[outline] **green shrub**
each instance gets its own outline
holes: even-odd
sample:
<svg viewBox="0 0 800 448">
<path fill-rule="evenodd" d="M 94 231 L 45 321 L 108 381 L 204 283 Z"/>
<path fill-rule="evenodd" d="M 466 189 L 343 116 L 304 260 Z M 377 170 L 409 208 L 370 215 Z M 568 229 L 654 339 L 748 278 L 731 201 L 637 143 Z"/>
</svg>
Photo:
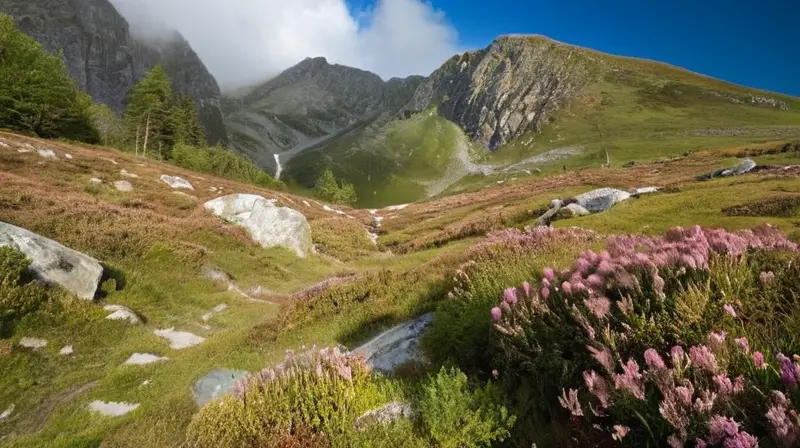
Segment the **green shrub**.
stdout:
<svg viewBox="0 0 800 448">
<path fill-rule="evenodd" d="M 190 170 L 212 174 L 216 176 L 251 183 L 258 186 L 275 189 L 282 188 L 283 184 L 272 177 L 249 160 L 231 151 L 217 147 L 209 147 L 199 148 L 179 143 L 174 146 L 171 153 L 171 162 L 177 165 Z"/>
<path fill-rule="evenodd" d="M 768 198 L 726 208 L 721 211 L 727 216 L 748 216 L 771 217 L 795 217 L 800 211 L 800 194 L 793 196 L 783 196 Z"/>
<path fill-rule="evenodd" d="M 457 369 L 442 368 L 436 375 L 431 376 L 423 388 L 419 406 L 420 419 L 433 446 L 444 448 L 466 448 L 490 446 L 496 441 L 502 442 L 509 434 L 509 430 L 514 425 L 515 417 L 509 414 L 505 407 L 496 404 L 500 396 L 495 388 L 490 384 L 473 392 L 469 391 L 466 375 Z"/>
<path fill-rule="evenodd" d="M 320 252 L 346 262 L 367 256 L 377 251 L 377 247 L 373 243 L 363 225 L 357 221 L 351 219 L 336 217 L 332 217 L 310 221 L 312 237 L 316 247 Z"/>
<path fill-rule="evenodd" d="M 353 205 L 359 200 L 353 185 L 343 181 L 337 181 L 332 171 L 326 168 L 315 184 L 314 191 L 314 195 L 321 200 L 333 203 Z"/>
<path fill-rule="evenodd" d="M 5 247 L 0 247 L 0 336 L 7 335 L 12 324 L 33 312 L 49 299 L 50 292 L 46 286 L 29 282 L 31 278 L 27 271 L 30 261 L 19 251 Z"/>
</svg>

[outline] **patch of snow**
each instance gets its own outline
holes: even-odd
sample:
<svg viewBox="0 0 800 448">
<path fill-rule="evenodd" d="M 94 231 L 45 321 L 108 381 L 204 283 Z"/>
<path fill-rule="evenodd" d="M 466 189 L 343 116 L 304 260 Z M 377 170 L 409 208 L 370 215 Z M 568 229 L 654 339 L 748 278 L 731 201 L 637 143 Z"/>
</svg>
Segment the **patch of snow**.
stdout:
<svg viewBox="0 0 800 448">
<path fill-rule="evenodd" d="M 59 352 L 59 354 L 64 355 L 69 355 L 73 354 L 74 350 L 72 345 L 67 345 L 69 346 L 64 346 Z"/>
<path fill-rule="evenodd" d="M 7 408 L 4 412 L 0 413 L 0 420 L 4 420 L 11 416 L 15 409 L 15 405 L 13 404 Z"/>
<path fill-rule="evenodd" d="M 206 322 L 211 319 L 214 315 L 223 311 L 229 307 L 225 304 L 220 304 L 215 307 L 209 312 L 203 315 L 201 318 L 204 322 Z"/>
<path fill-rule="evenodd" d="M 34 350 L 38 350 L 46 346 L 47 346 L 48 342 L 44 339 L 24 337 L 19 341 L 19 345 L 23 347 L 30 348 Z"/>
<path fill-rule="evenodd" d="M 55 151 L 50 149 L 39 149 L 38 152 L 41 157 L 46 158 L 56 159 L 57 157 Z"/>
<path fill-rule="evenodd" d="M 134 404 L 122 402 L 106 402 L 95 400 L 89 404 L 89 409 L 92 411 L 97 412 L 105 416 L 109 416 L 116 417 L 124 415 L 138 408 L 140 404 Z"/>
<path fill-rule="evenodd" d="M 161 330 L 154 330 L 154 334 L 168 340 L 171 348 L 178 350 L 188 348 L 199 344 L 205 341 L 205 338 L 196 335 L 188 332 L 175 331 L 174 328 L 170 328 Z"/>
<path fill-rule="evenodd" d="M 130 365 L 145 365 L 167 360 L 170 358 L 164 357 L 159 357 L 159 356 L 147 353 L 133 353 L 123 364 Z"/>
</svg>

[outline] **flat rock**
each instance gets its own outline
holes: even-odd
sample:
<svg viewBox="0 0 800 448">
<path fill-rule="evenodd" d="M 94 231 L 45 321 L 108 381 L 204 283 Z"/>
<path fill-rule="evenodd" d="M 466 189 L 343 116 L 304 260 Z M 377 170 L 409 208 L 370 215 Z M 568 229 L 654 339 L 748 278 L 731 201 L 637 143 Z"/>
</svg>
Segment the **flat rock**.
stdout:
<svg viewBox="0 0 800 448">
<path fill-rule="evenodd" d="M 642 187 L 644 188 L 639 188 L 635 190 L 635 194 L 638 195 L 649 194 L 657 192 L 661 190 L 661 188 L 659 187 Z"/>
<path fill-rule="evenodd" d="M 131 183 L 127 181 L 116 181 L 113 185 L 118 191 L 123 192 L 131 192 L 133 191 L 133 187 Z"/>
<path fill-rule="evenodd" d="M 59 352 L 60 355 L 70 355 L 74 353 L 74 350 L 72 345 L 67 345 L 69 346 L 64 346 Z"/>
<path fill-rule="evenodd" d="M 391 373 L 399 366 L 410 361 L 421 361 L 425 359 L 419 346 L 421 339 L 433 321 L 433 313 L 428 313 L 418 318 L 395 327 L 381 334 L 353 351 L 353 353 L 361 355 L 375 368 L 384 372 Z"/>
<path fill-rule="evenodd" d="M 714 172 L 703 175 L 697 177 L 698 180 L 709 180 L 714 178 L 735 176 L 747 173 L 755 169 L 758 165 L 750 158 L 740 159 L 737 165 L 731 168 L 726 168 L 720 169 Z"/>
<path fill-rule="evenodd" d="M 373 425 L 385 425 L 396 421 L 402 418 L 412 418 L 414 414 L 413 408 L 407 403 L 399 401 L 393 401 L 381 407 L 366 412 L 357 418 L 354 423 L 355 428 L 361 429 Z"/>
<path fill-rule="evenodd" d="M 140 404 L 134 404 L 122 402 L 106 402 L 95 400 L 89 404 L 89 409 L 92 411 L 97 412 L 105 416 L 109 416 L 116 417 L 124 415 L 138 408 Z"/>
<path fill-rule="evenodd" d="M 23 229 L 0 221 L 0 247 L 10 247 L 18 250 L 32 261 L 29 269 L 41 280 L 48 284 L 55 284 L 60 286 L 83 299 L 93 300 L 104 269 L 97 260 L 86 255 L 68 248 L 54 241 Z"/>
<path fill-rule="evenodd" d="M 220 304 L 216 306 L 211 310 L 211 311 L 203 315 L 201 318 L 203 321 L 207 321 L 211 319 L 214 315 L 223 311 L 229 307 L 225 304 Z"/>
<path fill-rule="evenodd" d="M 226 369 L 215 369 L 195 382 L 192 387 L 192 391 L 194 400 L 198 406 L 202 406 L 208 402 L 220 397 L 229 392 L 236 383 L 247 376 L 249 372 Z"/>
<path fill-rule="evenodd" d="M 187 180 L 176 176 L 162 175 L 160 178 L 161 180 L 169 185 L 174 189 L 184 189 L 195 190 L 191 183 Z"/>
<path fill-rule="evenodd" d="M 159 357 L 159 356 L 147 353 L 134 353 L 123 363 L 126 365 L 145 365 L 167 360 L 170 358 L 164 357 Z"/>
<path fill-rule="evenodd" d="M 44 339 L 24 337 L 20 339 L 19 344 L 20 346 L 33 349 L 34 350 L 38 350 L 47 346 L 48 342 Z"/>
<path fill-rule="evenodd" d="M 576 196 L 577 203 L 591 213 L 595 213 L 608 210 L 616 204 L 624 201 L 630 198 L 631 194 L 625 191 L 612 188 L 601 188 Z"/>
<path fill-rule="evenodd" d="M 205 338 L 196 335 L 188 332 L 175 331 L 173 327 L 168 329 L 158 330 L 154 330 L 154 334 L 168 340 L 171 348 L 179 350 L 191 347 L 199 344 L 205 341 Z"/>
<path fill-rule="evenodd" d="M 53 159 L 57 158 L 55 151 L 54 151 L 50 149 L 39 149 L 38 152 L 39 155 L 44 158 L 48 158 Z"/>
<path fill-rule="evenodd" d="M 305 257 L 312 249 L 311 231 L 308 222 L 303 214 L 291 208 L 276 206 L 276 200 L 268 200 L 258 195 L 246 194 L 235 194 L 218 198 L 205 203 L 205 207 L 217 216 L 225 220 L 244 227 L 255 241 L 265 248 L 280 246 L 294 250 L 299 257 Z"/>
<path fill-rule="evenodd" d="M 106 305 L 102 308 L 107 311 L 111 311 L 112 313 L 106 316 L 106 319 L 113 320 L 122 320 L 127 322 L 133 325 L 137 325 L 143 323 L 139 317 L 135 312 L 128 308 L 124 306 L 120 305 Z"/>
</svg>

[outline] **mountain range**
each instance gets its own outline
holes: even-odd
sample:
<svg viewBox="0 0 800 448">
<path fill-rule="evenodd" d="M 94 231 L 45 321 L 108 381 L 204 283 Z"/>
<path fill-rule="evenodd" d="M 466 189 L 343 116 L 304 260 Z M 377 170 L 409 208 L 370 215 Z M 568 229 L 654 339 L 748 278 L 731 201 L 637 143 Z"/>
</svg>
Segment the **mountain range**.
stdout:
<svg viewBox="0 0 800 448">
<path fill-rule="evenodd" d="M 658 62 L 610 55 L 537 36 L 508 35 L 497 38 L 486 48 L 455 55 L 430 75 L 387 80 L 363 70 L 330 63 L 322 57 L 306 59 L 265 82 L 223 94 L 199 57 L 179 33 L 157 38 L 137 36 L 108 0 L 5 0 L 0 9 L 14 17 L 22 30 L 36 38 L 50 51 L 62 50 L 70 73 L 82 89 L 120 113 L 128 90 L 152 65 L 163 64 L 177 91 L 191 96 L 197 102 L 210 144 L 229 145 L 298 190 L 310 189 L 325 168 L 355 185 L 363 207 L 408 202 L 481 183 L 550 170 L 570 169 L 602 164 L 629 164 L 717 146 L 800 135 L 800 99 L 738 86 Z"/>
</svg>

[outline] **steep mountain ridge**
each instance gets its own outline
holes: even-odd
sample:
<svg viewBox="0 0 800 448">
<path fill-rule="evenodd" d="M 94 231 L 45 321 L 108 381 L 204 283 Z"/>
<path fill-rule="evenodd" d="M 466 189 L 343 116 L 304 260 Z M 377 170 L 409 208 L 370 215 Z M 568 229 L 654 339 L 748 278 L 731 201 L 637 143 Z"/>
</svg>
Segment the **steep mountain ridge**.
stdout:
<svg viewBox="0 0 800 448">
<path fill-rule="evenodd" d="M 36 39 L 50 52 L 62 51 L 68 72 L 81 90 L 90 94 L 95 101 L 106 104 L 116 112 L 122 112 L 129 90 L 156 64 L 162 64 L 172 80 L 175 91 L 192 97 L 198 105 L 200 118 L 210 143 L 227 144 L 228 140 L 220 105 L 220 91 L 216 81 L 185 39 L 177 32 L 158 38 L 134 37 L 126 20 L 108 0 L 4 0 L 0 5 L 0 13 L 6 13 L 13 17 L 22 31 Z"/>
</svg>

